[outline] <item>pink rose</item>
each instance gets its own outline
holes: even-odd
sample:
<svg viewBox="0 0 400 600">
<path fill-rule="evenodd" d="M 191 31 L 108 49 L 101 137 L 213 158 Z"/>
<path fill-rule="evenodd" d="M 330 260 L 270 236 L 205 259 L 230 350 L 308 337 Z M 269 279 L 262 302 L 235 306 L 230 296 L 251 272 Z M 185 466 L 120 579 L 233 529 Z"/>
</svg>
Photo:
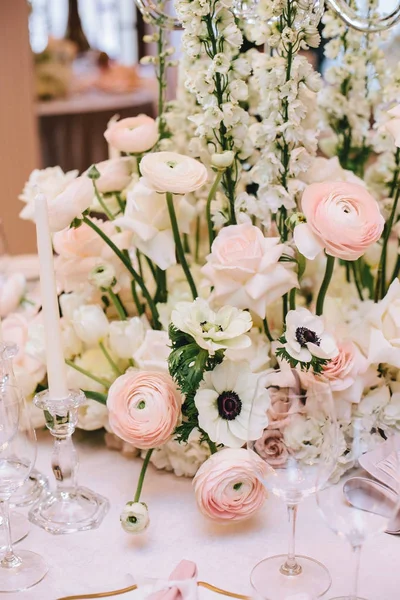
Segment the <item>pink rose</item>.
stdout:
<svg viewBox="0 0 400 600">
<path fill-rule="evenodd" d="M 76 217 L 80 217 L 85 210 L 90 206 L 94 198 L 93 183 L 86 175 L 82 175 L 69 183 L 63 192 L 48 202 L 48 206 L 50 229 L 54 232 L 59 231 L 69 226 Z"/>
<path fill-rule="evenodd" d="M 199 469 L 193 481 L 197 503 L 201 512 L 206 516 L 214 520 L 225 521 L 238 521 L 246 519 L 253 515 L 263 504 L 266 497 L 266 491 L 260 480 L 265 473 L 266 465 L 255 453 L 250 457 L 248 451 L 244 449 L 232 449 L 226 448 L 212 455 Z"/>
<path fill-rule="evenodd" d="M 255 312 L 260 318 L 265 318 L 267 306 L 272 303 L 294 287 L 298 287 L 298 281 L 293 269 L 292 263 L 280 263 L 279 260 L 283 254 L 291 254 L 291 250 L 285 244 L 281 244 L 278 238 L 266 238 L 258 227 L 247 223 L 239 225 L 233 225 L 223 228 L 219 233 L 213 243 L 211 253 L 207 257 L 207 263 L 201 270 L 214 287 L 213 298 L 221 305 L 227 304 L 242 309 L 249 309 Z"/>
<path fill-rule="evenodd" d="M 277 429 L 268 429 L 270 428 L 264 430 L 262 437 L 255 442 L 254 448 L 258 455 L 272 467 L 281 467 L 285 464 L 288 457 L 288 451 L 284 439 L 283 433 Z"/>
<path fill-rule="evenodd" d="M 385 221 L 380 212 L 378 204 L 364 187 L 353 183 L 341 182 L 313 183 L 305 189 L 302 198 L 302 209 L 308 222 L 296 226 L 294 232 L 294 241 L 300 252 L 309 259 L 314 259 L 323 249 L 329 255 L 345 260 L 354 261 L 363 255 L 367 249 L 381 237 Z"/>
<path fill-rule="evenodd" d="M 16 273 L 9 275 L 0 286 L 0 317 L 3 318 L 13 311 L 17 309 L 26 291 L 26 281 L 25 276 L 21 273 Z"/>
<path fill-rule="evenodd" d="M 127 153 L 141 153 L 145 152 L 154 146 L 158 140 L 158 127 L 155 120 L 143 114 L 136 117 L 127 118 L 111 123 L 105 132 L 104 136 L 109 144 L 114 148 Z"/>
<path fill-rule="evenodd" d="M 162 445 L 171 437 L 180 416 L 182 400 L 170 375 L 162 373 L 147 371 L 129 371 L 116 379 L 109 390 L 107 404 L 109 411 L 109 421 L 112 431 L 122 439 L 140 449 L 151 449 Z"/>
</svg>

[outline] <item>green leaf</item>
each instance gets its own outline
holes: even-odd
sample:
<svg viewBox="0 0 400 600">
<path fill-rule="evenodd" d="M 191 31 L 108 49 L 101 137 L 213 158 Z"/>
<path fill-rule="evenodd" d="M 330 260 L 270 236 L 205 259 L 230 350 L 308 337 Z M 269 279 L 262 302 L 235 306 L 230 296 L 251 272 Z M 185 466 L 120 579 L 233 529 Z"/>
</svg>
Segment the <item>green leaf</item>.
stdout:
<svg viewBox="0 0 400 600">
<path fill-rule="evenodd" d="M 96 401 L 104 405 L 108 404 L 107 403 L 107 396 L 104 394 L 98 392 L 87 390 L 82 390 L 85 395 L 88 399 L 91 399 Z"/>
</svg>

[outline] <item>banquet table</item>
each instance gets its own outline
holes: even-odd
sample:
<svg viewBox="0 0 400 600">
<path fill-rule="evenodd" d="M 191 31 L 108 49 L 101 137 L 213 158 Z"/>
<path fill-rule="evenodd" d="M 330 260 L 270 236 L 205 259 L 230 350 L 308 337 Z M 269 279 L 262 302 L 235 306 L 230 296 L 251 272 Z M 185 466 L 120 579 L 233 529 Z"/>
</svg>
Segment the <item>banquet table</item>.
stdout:
<svg viewBox="0 0 400 600">
<path fill-rule="evenodd" d="M 56 600 L 62 596 L 109 591 L 130 585 L 136 576 L 166 578 L 180 560 L 184 558 L 197 562 L 200 580 L 237 593 L 250 594 L 249 574 L 254 564 L 267 555 L 285 553 L 287 540 L 286 513 L 284 507 L 276 497 L 269 497 L 261 513 L 249 521 L 238 524 L 222 525 L 209 522 L 198 512 L 190 479 L 179 478 L 170 473 L 158 471 L 151 466 L 148 471 L 141 499 L 148 504 L 151 521 L 149 529 L 141 535 L 130 535 L 123 531 L 119 523 L 119 514 L 126 501 L 132 500 L 141 464 L 140 460 L 126 457 L 105 447 L 101 432 L 83 433 L 77 432 L 76 442 L 80 457 L 79 482 L 108 497 L 112 507 L 99 529 L 75 534 L 54 536 L 32 525 L 29 535 L 18 546 L 41 553 L 47 561 L 50 570 L 43 581 L 30 590 L 16 594 L 3 594 L 2 598 L 8 600 Z M 299 511 L 297 549 L 300 554 L 307 554 L 321 561 L 329 568 L 333 581 L 331 589 L 325 596 L 326 600 L 348 593 L 353 564 L 347 543 L 333 534 L 318 513 L 314 497 L 305 500 Z M 400 596 L 400 537 L 381 534 L 367 543 L 362 555 L 360 595 L 371 600 L 398 600 Z M 46 432 L 39 432 L 37 468 L 50 475 L 51 436 Z"/>
</svg>

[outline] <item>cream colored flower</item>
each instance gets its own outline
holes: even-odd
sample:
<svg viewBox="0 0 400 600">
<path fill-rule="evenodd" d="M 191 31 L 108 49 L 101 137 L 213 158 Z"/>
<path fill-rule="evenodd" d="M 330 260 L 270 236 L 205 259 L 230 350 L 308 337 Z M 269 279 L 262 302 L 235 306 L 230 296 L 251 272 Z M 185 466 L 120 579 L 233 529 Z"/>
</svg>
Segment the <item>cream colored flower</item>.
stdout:
<svg viewBox="0 0 400 600">
<path fill-rule="evenodd" d="M 160 152 L 148 154 L 141 160 L 140 167 L 141 173 L 149 185 L 158 192 L 168 192 L 178 194 L 184 194 L 195 191 L 200 188 L 207 182 L 208 176 L 206 167 L 198 161 L 190 157 L 173 152 Z"/>
</svg>

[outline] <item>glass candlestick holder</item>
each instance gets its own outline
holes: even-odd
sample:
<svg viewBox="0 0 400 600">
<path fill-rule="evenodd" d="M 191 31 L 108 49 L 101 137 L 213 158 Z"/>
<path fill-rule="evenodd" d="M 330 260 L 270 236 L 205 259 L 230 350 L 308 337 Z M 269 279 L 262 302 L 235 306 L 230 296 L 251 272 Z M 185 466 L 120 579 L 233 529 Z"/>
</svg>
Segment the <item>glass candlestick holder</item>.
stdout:
<svg viewBox="0 0 400 600">
<path fill-rule="evenodd" d="M 63 534 L 94 529 L 100 525 L 109 507 L 109 503 L 107 499 L 85 487 L 77 486 L 78 457 L 72 439 L 78 419 L 78 409 L 87 402 L 83 391 L 70 390 L 67 398 L 54 400 L 47 390 L 36 395 L 34 399 L 35 405 L 43 410 L 46 418 L 46 426 L 54 438 L 52 458 L 52 468 L 56 483 L 56 490 L 50 493 L 31 509 L 29 516 L 31 522 L 54 534 Z"/>
</svg>

